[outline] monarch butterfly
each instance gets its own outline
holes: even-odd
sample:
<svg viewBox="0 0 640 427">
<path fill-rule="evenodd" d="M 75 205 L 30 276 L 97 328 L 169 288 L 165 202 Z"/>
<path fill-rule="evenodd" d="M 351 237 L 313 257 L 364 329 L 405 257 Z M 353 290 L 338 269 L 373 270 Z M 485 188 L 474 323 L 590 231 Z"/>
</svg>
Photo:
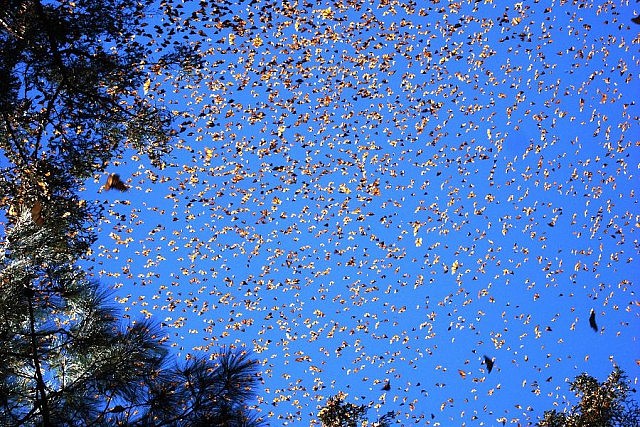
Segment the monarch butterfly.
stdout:
<svg viewBox="0 0 640 427">
<path fill-rule="evenodd" d="M 34 222 L 35 223 L 39 226 L 42 226 L 44 222 L 44 219 L 42 215 L 42 204 L 38 201 L 36 201 L 34 205 L 31 209 L 31 217 Z"/>
<path fill-rule="evenodd" d="M 589 320 L 590 327 L 595 331 L 593 332 L 598 332 L 598 326 L 596 320 L 596 313 L 594 309 L 591 309 Z"/>
<path fill-rule="evenodd" d="M 111 174 L 108 178 L 106 183 L 104 187 L 107 191 L 113 188 L 114 189 L 118 190 L 123 192 L 128 190 L 128 187 L 121 180 L 119 175 L 117 174 Z"/>
<path fill-rule="evenodd" d="M 484 355 L 484 363 L 487 367 L 488 373 L 491 373 L 492 370 L 494 365 L 494 360 L 486 355 Z"/>
</svg>

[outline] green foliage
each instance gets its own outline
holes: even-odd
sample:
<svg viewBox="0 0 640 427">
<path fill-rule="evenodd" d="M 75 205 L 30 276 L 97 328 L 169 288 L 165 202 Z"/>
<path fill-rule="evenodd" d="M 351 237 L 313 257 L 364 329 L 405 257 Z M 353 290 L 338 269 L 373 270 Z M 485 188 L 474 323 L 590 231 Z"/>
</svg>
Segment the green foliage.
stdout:
<svg viewBox="0 0 640 427">
<path fill-rule="evenodd" d="M 34 213 L 33 209 L 37 204 L 40 208 L 38 226 L 46 228 L 47 238 L 47 246 L 38 246 L 43 250 L 50 250 L 76 257 L 84 255 L 96 238 L 88 226 L 93 225 L 100 216 L 101 207 L 80 199 L 77 194 L 79 183 L 68 171 L 46 159 L 35 159 L 23 168 L 9 167 L 4 169 L 4 174 L 0 178 L 0 199 L 8 210 L 9 219 L 14 223 L 19 215 L 26 215 L 22 230 L 27 233 L 37 229 L 35 216 L 30 218 L 28 213 Z M 29 232 L 28 224 L 33 224 L 35 228 Z M 23 241 L 17 237 L 16 241 Z"/>
<path fill-rule="evenodd" d="M 138 425 L 142 426 L 255 425 L 261 424 L 247 409 L 246 403 L 254 396 L 258 379 L 255 361 L 241 350 L 227 350 L 214 357 L 168 366 L 169 354 L 157 325 L 145 321 L 122 325 L 116 309 L 109 304 L 110 296 L 78 266 L 78 260 L 87 254 L 95 237 L 90 228 L 100 219 L 100 208 L 78 198 L 78 190 L 86 178 L 104 169 L 126 144 L 147 154 L 153 163 L 161 167 L 172 136 L 169 116 L 138 93 L 146 77 L 144 63 L 152 52 L 135 41 L 132 33 L 145 15 L 142 3 L 128 0 L 78 0 L 74 2 L 27 0 L 10 2 L 0 12 L 0 147 L 6 159 L 0 171 L 0 207 L 6 209 L 5 233 L 0 250 L 0 425 L 50 426 L 65 425 Z M 180 62 L 187 51 L 178 50 L 161 58 L 165 67 Z M 196 59 L 189 57 L 189 66 L 197 66 Z"/>
<path fill-rule="evenodd" d="M 109 296 L 98 284 L 87 279 L 83 270 L 74 265 L 74 256 L 54 248 L 55 240 L 49 239 L 56 224 L 41 227 L 33 223 L 30 212 L 25 210 L 18 215 L 16 222 L 7 232 L 6 240 L 0 250 L 0 354 L 0 423 L 4 425 L 165 425 L 259 425 L 244 406 L 254 395 L 258 379 L 255 361 L 246 353 L 228 350 L 208 360 L 195 359 L 182 366 L 167 367 L 168 350 L 160 344 L 161 335 L 156 326 L 148 322 L 137 322 L 123 328 L 116 311 L 108 302 Z"/>
<path fill-rule="evenodd" d="M 38 425 L 83 424 L 96 418 L 105 405 L 104 396 L 126 398 L 137 394 L 136 385 L 140 380 L 161 368 L 166 352 L 157 341 L 158 334 L 150 324 L 140 322 L 122 330 L 114 310 L 107 303 L 107 294 L 100 291 L 98 285 L 86 279 L 83 271 L 72 264 L 73 258 L 49 245 L 48 229 L 38 227 L 32 223 L 30 215 L 27 211 L 19 217 L 15 227 L 10 229 L 0 255 L 0 281 L 3 291 L 0 295 L 0 337 L 0 357 L 3 361 L 1 376 L 3 397 L 1 407 L 2 418 L 11 425 Z"/>
<path fill-rule="evenodd" d="M 352 403 L 345 402 L 346 394 L 340 393 L 329 398 L 325 406 L 318 412 L 318 417 L 324 427 L 358 427 L 362 426 L 383 427 L 390 426 L 395 417 L 394 413 L 390 412 L 384 415 L 374 422 L 369 422 L 366 418 L 368 407 L 364 405 L 356 405 Z"/>
<path fill-rule="evenodd" d="M 139 93 L 147 74 L 142 61 L 151 54 L 148 48 L 135 41 L 132 32 L 145 14 L 140 2 L 128 0 L 59 2 L 42 3 L 37 0 L 12 1 L 2 14 L 0 30 L 0 107 L 1 120 L 0 144 L 11 162 L 19 168 L 26 167 L 36 159 L 47 158 L 50 163 L 78 178 L 86 178 L 97 169 L 103 169 L 111 158 L 119 153 L 125 143 L 149 155 L 154 164 L 161 165 L 163 153 L 169 152 L 168 142 L 172 134 L 169 116 Z"/>
<path fill-rule="evenodd" d="M 145 416 L 137 419 L 136 423 L 140 425 L 173 425 L 177 423 L 181 425 L 226 426 L 238 426 L 261 425 L 261 422 L 245 409 L 244 403 L 254 397 L 257 378 L 256 361 L 249 358 L 247 353 L 233 352 L 227 350 L 216 356 L 213 361 L 197 358 L 189 360 L 186 365 L 172 370 L 162 376 L 162 381 L 155 381 L 149 385 L 149 409 Z M 202 402 L 209 402 L 205 406 Z"/>
<path fill-rule="evenodd" d="M 5 242 L 0 249 L 0 360 L 0 422 L 4 425 L 144 425 L 260 425 L 247 410 L 245 403 L 254 396 L 258 379 L 255 361 L 246 353 L 228 350 L 210 359 L 194 359 L 183 366 L 167 367 L 168 350 L 160 344 L 161 335 L 156 326 L 147 322 L 137 322 L 123 328 L 115 310 L 108 302 L 109 296 L 98 284 L 87 279 L 83 270 L 74 265 L 74 256 L 54 248 L 55 240 L 50 239 L 55 224 L 43 228 L 33 223 L 30 212 L 25 210 L 18 217 L 13 227 L 9 228 Z"/>
<path fill-rule="evenodd" d="M 585 373 L 578 376 L 570 383 L 570 390 L 575 393 L 576 397 L 580 397 L 580 402 L 565 412 L 558 412 L 554 410 L 546 411 L 543 418 L 537 425 L 544 427 L 633 427 L 640 426 L 640 409 L 635 401 L 630 400 L 630 388 L 623 371 L 616 367 L 604 382 L 600 383 L 597 379 Z"/>
</svg>

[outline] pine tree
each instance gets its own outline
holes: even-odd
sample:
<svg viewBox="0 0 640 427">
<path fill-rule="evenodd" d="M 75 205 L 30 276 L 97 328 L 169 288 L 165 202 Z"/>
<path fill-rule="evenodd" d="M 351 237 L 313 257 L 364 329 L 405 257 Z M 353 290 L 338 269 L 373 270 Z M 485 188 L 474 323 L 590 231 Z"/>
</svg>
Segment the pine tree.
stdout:
<svg viewBox="0 0 640 427">
<path fill-rule="evenodd" d="M 262 425 L 261 421 L 253 414 L 246 410 L 245 403 L 254 397 L 257 378 L 256 374 L 257 362 L 251 359 L 247 353 L 224 350 L 212 360 L 197 358 L 189 360 L 185 366 L 164 371 L 161 381 L 154 381 L 149 388 L 148 410 L 143 417 L 137 418 L 135 425 L 173 425 L 233 427 Z"/>
<path fill-rule="evenodd" d="M 43 3 L 39 0 L 6 1 L 0 13 L 0 111 L 2 122 L 0 144 L 16 167 L 28 168 L 33 161 L 47 153 L 49 162 L 76 177 L 85 178 L 97 169 L 103 168 L 112 157 L 120 152 L 125 141 L 130 146 L 148 154 L 157 165 L 161 164 L 161 157 L 170 147 L 167 143 L 171 137 L 170 116 L 139 93 L 147 74 L 143 65 L 153 52 L 133 38 L 133 31 L 139 27 L 144 16 L 144 9 L 140 2 L 129 0 L 97 1 L 89 0 L 49 2 Z M 166 55 L 180 61 L 174 51 Z"/>
<path fill-rule="evenodd" d="M 620 368 L 616 367 L 604 382 L 600 382 L 595 378 L 585 373 L 578 376 L 570 383 L 570 389 L 580 398 L 580 402 L 563 412 L 552 410 L 545 412 L 542 420 L 537 424 L 541 427 L 640 427 L 640 408 L 636 402 L 630 399 L 630 387 L 624 373 Z"/>
<path fill-rule="evenodd" d="M 5 209 L 4 237 L 0 242 L 0 424 L 36 426 L 137 425 L 141 426 L 260 425 L 245 406 L 254 395 L 258 379 L 256 363 L 242 350 L 223 350 L 219 355 L 191 360 L 185 364 L 169 363 L 170 356 L 156 325 L 145 321 L 122 324 L 108 293 L 78 266 L 96 238 L 91 230 L 100 218 L 100 207 L 78 198 L 78 191 L 85 179 L 102 170 L 127 146 L 148 154 L 150 161 L 161 168 L 172 136 L 170 116 L 137 93 L 145 78 L 143 65 L 152 53 L 131 36 L 144 17 L 144 8 L 135 0 L 96 0 L 58 1 L 23 0 L 3 3 L 0 13 L 0 149 L 5 158 L 0 164 L 0 207 Z M 165 64 L 184 61 L 188 53 L 179 49 L 159 59 Z"/>
<path fill-rule="evenodd" d="M 57 221 L 41 226 L 35 223 L 30 210 L 24 209 L 19 213 L 0 250 L 0 411 L 0 425 L 98 425 L 213 426 L 260 425 L 244 405 L 254 396 L 258 379 L 256 362 L 245 352 L 227 350 L 211 359 L 196 358 L 183 365 L 169 366 L 167 349 L 160 344 L 160 334 L 156 326 L 148 322 L 139 322 L 122 327 L 116 310 L 108 304 L 109 296 L 97 283 L 88 280 L 83 270 L 74 264 L 74 256 L 57 248 L 50 229 L 58 226 Z"/>
<path fill-rule="evenodd" d="M 382 427 L 386 427 L 390 426 L 396 416 L 393 411 L 387 413 L 373 422 L 369 422 L 366 418 L 366 414 L 369 408 L 365 405 L 358 405 L 345 401 L 347 395 L 341 392 L 334 396 L 330 397 L 325 405 L 320 411 L 318 415 L 323 427 L 359 427 L 363 426 Z"/>
</svg>

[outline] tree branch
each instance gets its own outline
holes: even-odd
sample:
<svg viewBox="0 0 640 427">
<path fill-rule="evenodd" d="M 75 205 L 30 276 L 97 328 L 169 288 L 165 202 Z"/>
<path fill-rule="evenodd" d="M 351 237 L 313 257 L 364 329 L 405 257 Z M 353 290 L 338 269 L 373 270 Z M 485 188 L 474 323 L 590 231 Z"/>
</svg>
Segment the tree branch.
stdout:
<svg viewBox="0 0 640 427">
<path fill-rule="evenodd" d="M 29 312 L 29 318 L 31 335 L 32 355 L 35 369 L 36 383 L 36 404 L 34 407 L 34 411 L 38 406 L 41 412 L 43 425 L 50 425 L 50 413 L 47 398 L 46 385 L 42 373 L 38 350 L 38 345 L 36 337 L 35 323 L 35 319 L 33 305 L 33 296 L 27 291 L 27 296 Z"/>
</svg>

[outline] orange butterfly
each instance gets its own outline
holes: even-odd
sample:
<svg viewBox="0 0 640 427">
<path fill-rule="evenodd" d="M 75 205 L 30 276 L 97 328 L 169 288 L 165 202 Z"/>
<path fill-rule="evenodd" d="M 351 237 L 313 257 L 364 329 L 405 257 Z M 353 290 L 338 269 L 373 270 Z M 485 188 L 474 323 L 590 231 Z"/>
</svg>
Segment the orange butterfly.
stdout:
<svg viewBox="0 0 640 427">
<path fill-rule="evenodd" d="M 108 178 L 106 183 L 104 187 L 107 191 L 113 188 L 114 189 L 118 190 L 123 192 L 128 190 L 128 188 L 124 182 L 122 182 L 119 175 L 117 174 L 111 174 Z"/>
<path fill-rule="evenodd" d="M 44 219 L 42 215 L 42 204 L 38 201 L 37 200 L 31 210 L 31 215 L 32 219 L 38 226 L 42 226 L 44 222 Z"/>
</svg>

